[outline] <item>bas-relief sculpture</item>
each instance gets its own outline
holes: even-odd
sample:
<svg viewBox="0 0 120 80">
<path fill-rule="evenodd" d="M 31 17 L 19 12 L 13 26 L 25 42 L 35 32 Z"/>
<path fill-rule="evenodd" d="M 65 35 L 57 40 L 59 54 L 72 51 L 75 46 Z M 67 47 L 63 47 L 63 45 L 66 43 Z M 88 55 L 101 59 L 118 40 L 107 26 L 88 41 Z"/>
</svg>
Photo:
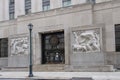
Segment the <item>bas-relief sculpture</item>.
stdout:
<svg viewBox="0 0 120 80">
<path fill-rule="evenodd" d="M 72 47 L 74 52 L 99 52 L 100 50 L 100 30 L 98 29 L 94 29 L 90 30 L 83 30 L 75 31 L 71 34 L 73 34 L 73 38 Z"/>
<path fill-rule="evenodd" d="M 11 55 L 17 55 L 24 54 L 28 54 L 28 46 L 29 48 L 28 43 L 28 37 L 20 37 L 22 38 L 17 38 L 11 39 Z"/>
</svg>

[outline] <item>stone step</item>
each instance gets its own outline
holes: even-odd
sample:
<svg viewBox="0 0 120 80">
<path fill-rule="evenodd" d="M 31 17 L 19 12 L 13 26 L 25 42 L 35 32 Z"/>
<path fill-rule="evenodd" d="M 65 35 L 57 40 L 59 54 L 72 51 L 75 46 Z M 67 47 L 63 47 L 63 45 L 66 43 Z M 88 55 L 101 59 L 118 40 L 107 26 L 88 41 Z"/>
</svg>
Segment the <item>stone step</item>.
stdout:
<svg viewBox="0 0 120 80">
<path fill-rule="evenodd" d="M 26 67 L 4 67 L 0 70 L 3 71 L 28 71 L 28 68 Z"/>
<path fill-rule="evenodd" d="M 57 72 L 63 72 L 67 71 L 68 73 L 68 71 L 73 72 L 77 71 L 82 72 L 100 72 L 98 71 L 102 72 L 106 72 L 110 71 L 108 72 L 112 71 L 110 72 L 116 71 L 112 65 L 100 66 L 76 66 L 78 65 L 70 66 L 66 66 L 63 64 L 46 64 L 44 65 L 34 65 L 33 67 L 33 71 L 36 72 L 54 72 L 52 71 Z M 0 69 L 2 70 L 0 71 L 29 71 L 29 67 L 4 67 Z"/>
<path fill-rule="evenodd" d="M 60 71 L 58 72 L 63 71 L 64 71 L 64 65 L 62 64 L 49 64 L 45 65 L 33 65 L 33 71 L 37 72 L 35 71 L 39 72 L 37 71 L 46 71 L 44 72 L 49 71 L 47 72 L 52 71 Z M 1 68 L 1 71 L 28 71 L 29 69 L 29 67 L 5 67 Z"/>
<path fill-rule="evenodd" d="M 11 78 L 12 79 L 8 78 L 0 78 L 0 80 L 25 80 L 27 79 L 16 78 L 17 79 L 13 78 L 15 79 Z"/>
<path fill-rule="evenodd" d="M 27 80 L 73 80 L 71 79 L 24 79 Z"/>
<path fill-rule="evenodd" d="M 65 67 L 65 71 L 76 72 L 76 71 L 83 72 L 114 72 L 115 70 L 113 66 L 114 65 L 110 65 L 96 66 L 81 66 L 76 65 L 72 66 L 67 66 Z"/>
<path fill-rule="evenodd" d="M 73 80 L 71 79 L 26 79 L 20 78 L 22 79 L 16 78 L 10 78 L 12 79 L 8 78 L 0 78 L 0 80 Z"/>
<path fill-rule="evenodd" d="M 64 65 L 62 64 L 46 64 L 48 65 L 44 64 L 46 65 L 34 65 L 33 68 L 34 71 L 58 71 L 59 72 L 64 71 Z"/>
</svg>

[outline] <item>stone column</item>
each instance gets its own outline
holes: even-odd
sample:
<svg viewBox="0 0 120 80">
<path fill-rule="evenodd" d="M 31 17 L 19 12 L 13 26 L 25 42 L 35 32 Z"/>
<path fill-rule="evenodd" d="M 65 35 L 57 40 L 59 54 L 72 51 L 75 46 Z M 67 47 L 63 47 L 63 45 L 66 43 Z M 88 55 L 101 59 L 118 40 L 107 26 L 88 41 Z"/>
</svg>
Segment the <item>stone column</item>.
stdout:
<svg viewBox="0 0 120 80">
<path fill-rule="evenodd" d="M 31 8 L 32 13 L 38 12 L 42 11 L 42 0 L 31 0 L 31 4 L 32 2 L 31 6 L 32 10 Z"/>
<path fill-rule="evenodd" d="M 4 20 L 9 20 L 9 0 L 3 0 L 4 2 L 4 10 L 5 10 L 3 14 L 4 14 Z"/>
<path fill-rule="evenodd" d="M 87 0 L 71 0 L 72 5 L 83 3 L 87 2 L 85 1 Z"/>
<path fill-rule="evenodd" d="M 0 21 L 9 20 L 9 0 L 0 0 L 0 12 L 1 10 L 0 15 Z"/>
<path fill-rule="evenodd" d="M 25 1 L 23 0 L 15 0 L 15 18 L 16 18 L 21 15 L 25 15 Z"/>
<path fill-rule="evenodd" d="M 54 9 L 57 8 L 62 7 L 62 0 L 50 0 L 50 9 Z"/>
</svg>

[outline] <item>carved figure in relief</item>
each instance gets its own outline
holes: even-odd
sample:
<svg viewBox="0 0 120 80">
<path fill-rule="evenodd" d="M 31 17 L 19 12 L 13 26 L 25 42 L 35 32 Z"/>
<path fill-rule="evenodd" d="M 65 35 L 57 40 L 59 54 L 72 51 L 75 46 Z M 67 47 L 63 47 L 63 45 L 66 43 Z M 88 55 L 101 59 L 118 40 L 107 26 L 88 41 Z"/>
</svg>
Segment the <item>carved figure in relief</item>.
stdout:
<svg viewBox="0 0 120 80">
<path fill-rule="evenodd" d="M 72 45 L 74 50 L 74 51 L 87 52 L 91 52 L 100 51 L 100 42 L 99 37 L 100 37 L 97 31 L 93 30 L 88 30 L 84 31 L 79 31 L 73 32 L 74 40 L 75 43 Z"/>
<path fill-rule="evenodd" d="M 14 39 L 11 40 L 11 53 L 12 55 L 23 54 L 28 54 L 28 38 L 26 37 L 22 38 L 18 38 Z"/>
</svg>

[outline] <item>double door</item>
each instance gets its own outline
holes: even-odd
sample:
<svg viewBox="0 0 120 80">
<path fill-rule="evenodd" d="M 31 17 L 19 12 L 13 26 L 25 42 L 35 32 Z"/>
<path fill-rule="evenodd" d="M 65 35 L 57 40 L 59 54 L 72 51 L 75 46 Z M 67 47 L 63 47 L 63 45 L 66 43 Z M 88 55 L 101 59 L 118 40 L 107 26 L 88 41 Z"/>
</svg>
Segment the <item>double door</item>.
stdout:
<svg viewBox="0 0 120 80">
<path fill-rule="evenodd" d="M 45 64 L 64 64 L 65 60 L 64 49 L 64 32 L 54 32 L 56 33 L 52 33 L 42 34 L 42 63 Z"/>
</svg>

